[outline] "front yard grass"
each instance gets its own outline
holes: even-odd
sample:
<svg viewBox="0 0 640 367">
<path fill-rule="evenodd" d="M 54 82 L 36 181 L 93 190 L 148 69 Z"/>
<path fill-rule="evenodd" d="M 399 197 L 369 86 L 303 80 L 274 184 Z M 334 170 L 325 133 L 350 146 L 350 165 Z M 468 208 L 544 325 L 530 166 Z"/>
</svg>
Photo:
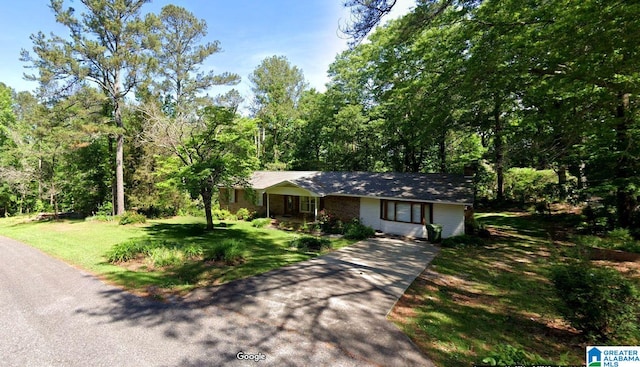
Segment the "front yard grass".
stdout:
<svg viewBox="0 0 640 367">
<path fill-rule="evenodd" d="M 291 241 L 301 234 L 272 229 L 254 228 L 251 223 L 240 221 L 229 221 L 211 231 L 204 231 L 205 224 L 203 218 L 184 217 L 162 220 L 152 220 L 143 225 L 122 226 L 115 222 L 106 222 L 71 220 L 44 222 L 28 221 L 24 217 L 0 219 L 0 234 L 22 241 L 70 264 L 86 270 L 112 283 L 139 294 L 162 298 L 171 294 L 183 294 L 197 287 L 219 284 L 258 274 L 293 263 L 309 259 L 320 254 L 316 252 L 306 252 L 290 246 Z M 110 264 L 105 256 L 114 245 L 127 241 L 138 240 L 145 238 L 180 246 L 197 245 L 206 251 L 222 241 L 233 240 L 241 247 L 245 256 L 242 262 L 234 264 L 196 260 L 186 260 L 173 266 L 157 267 L 151 266 L 144 258 L 120 264 Z M 333 249 L 343 247 L 354 241 L 332 240 Z"/>
<path fill-rule="evenodd" d="M 571 227 L 571 218 L 561 216 L 545 218 L 525 213 L 482 213 L 476 215 L 476 219 L 487 226 L 492 235 L 484 246 L 449 248 L 443 248 L 431 264 L 414 282 L 390 314 L 390 318 L 440 367 L 468 366 L 477 363 L 499 350 L 514 348 L 527 353 L 533 359 L 539 358 L 548 364 L 561 365 L 580 365 L 584 363 L 585 344 L 576 331 L 563 320 L 556 307 L 559 301 L 550 278 L 551 267 L 575 255 L 575 246 L 571 243 L 555 240 L 558 230 Z"/>
</svg>

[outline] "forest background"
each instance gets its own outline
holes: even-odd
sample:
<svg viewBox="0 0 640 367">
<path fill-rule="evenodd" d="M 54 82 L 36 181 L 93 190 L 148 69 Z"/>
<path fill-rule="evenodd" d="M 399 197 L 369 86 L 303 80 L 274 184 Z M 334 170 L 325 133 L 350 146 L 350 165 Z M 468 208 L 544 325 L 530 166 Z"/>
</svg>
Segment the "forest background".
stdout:
<svg viewBox="0 0 640 367">
<path fill-rule="evenodd" d="M 227 185 L 257 169 L 463 173 L 465 167 L 475 168 L 476 204 L 505 203 L 591 202 L 594 217 L 608 227 L 639 228 L 639 117 L 638 110 L 640 27 L 640 4 L 622 1 L 418 1 L 409 14 L 368 32 L 393 1 L 347 1 L 355 19 L 344 31 L 354 37 L 352 47 L 335 58 L 328 71 L 330 79 L 324 92 L 309 88 L 301 69 L 279 54 L 264 59 L 249 77 L 253 95 L 242 95 L 236 90 L 215 97 L 207 94 L 214 85 L 237 85 L 240 76 L 228 72 L 216 73 L 203 69 L 204 61 L 220 52 L 220 43 L 209 38 L 205 22 L 182 7 L 169 5 L 156 14 L 142 12 L 149 0 L 82 1 L 77 11 L 52 0 L 53 15 L 69 34 L 53 35 L 44 30 L 32 36 L 33 48 L 20 56 L 30 69 L 26 76 L 40 85 L 34 92 L 19 92 L 0 84 L 0 215 L 37 212 L 122 213 L 131 209 L 153 217 L 211 210 L 216 202 L 216 186 Z M 244 99 L 250 102 L 250 109 L 241 115 L 237 108 Z"/>
</svg>

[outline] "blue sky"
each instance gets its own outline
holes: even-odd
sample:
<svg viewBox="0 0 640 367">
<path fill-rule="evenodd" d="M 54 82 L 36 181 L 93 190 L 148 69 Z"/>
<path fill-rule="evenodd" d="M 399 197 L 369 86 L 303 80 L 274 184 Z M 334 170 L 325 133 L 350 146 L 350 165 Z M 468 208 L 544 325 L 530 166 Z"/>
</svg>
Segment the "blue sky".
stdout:
<svg viewBox="0 0 640 367">
<path fill-rule="evenodd" d="M 285 55 L 292 64 L 302 69 L 309 86 L 324 91 L 324 84 L 328 81 L 326 70 L 337 54 L 347 49 L 347 41 L 338 28 L 349 21 L 349 11 L 342 6 L 342 0 L 155 0 L 145 6 L 144 11 L 158 13 L 163 6 L 170 4 L 182 6 L 208 23 L 208 40 L 220 40 L 223 52 L 215 54 L 209 58 L 203 68 L 217 73 L 230 72 L 239 74 L 242 78 L 241 84 L 236 87 L 247 100 L 251 97 L 248 76 L 264 58 L 274 55 Z M 22 77 L 25 64 L 19 61 L 20 49 L 31 50 L 32 46 L 29 36 L 40 31 L 47 33 L 53 32 L 61 36 L 67 34 L 66 29 L 55 23 L 53 12 L 48 8 L 49 0 L 23 0 L 4 5 L 0 17 L 0 81 L 19 91 L 35 89 L 36 84 L 24 81 Z M 409 0 L 400 0 L 397 6 L 396 15 L 404 12 L 416 2 Z M 81 8 L 77 0 L 67 0 L 65 4 Z"/>
</svg>

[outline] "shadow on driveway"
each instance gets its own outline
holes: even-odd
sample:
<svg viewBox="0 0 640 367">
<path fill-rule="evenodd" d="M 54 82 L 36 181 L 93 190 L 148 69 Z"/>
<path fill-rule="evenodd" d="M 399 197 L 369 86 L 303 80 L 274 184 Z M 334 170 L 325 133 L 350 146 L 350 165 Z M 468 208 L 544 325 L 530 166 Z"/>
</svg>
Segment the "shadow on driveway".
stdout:
<svg viewBox="0 0 640 367">
<path fill-rule="evenodd" d="M 179 360 L 168 358 L 175 363 L 188 366 L 213 365 L 252 365 L 253 361 L 237 360 L 237 352 L 262 353 L 267 357 L 261 364 L 278 366 L 325 365 L 359 366 L 366 365 L 399 366 L 433 366 L 432 362 L 417 349 L 407 336 L 385 318 L 387 314 L 405 290 L 435 256 L 437 249 L 425 242 L 376 237 L 311 260 L 291 265 L 256 276 L 231 282 L 221 286 L 195 290 L 183 300 L 168 304 L 157 303 L 111 288 L 100 292 L 100 297 L 109 301 L 77 308 L 75 312 L 88 316 L 101 323 L 113 323 L 130 327 L 150 335 L 149 340 L 161 339 L 159 347 L 171 341 L 183 346 Z"/>
</svg>

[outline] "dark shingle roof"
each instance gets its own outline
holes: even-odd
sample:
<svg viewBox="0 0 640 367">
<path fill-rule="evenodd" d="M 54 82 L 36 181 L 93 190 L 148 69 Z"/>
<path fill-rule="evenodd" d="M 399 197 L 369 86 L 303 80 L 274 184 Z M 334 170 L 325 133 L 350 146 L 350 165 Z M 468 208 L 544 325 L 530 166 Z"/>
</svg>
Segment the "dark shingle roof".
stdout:
<svg viewBox="0 0 640 367">
<path fill-rule="evenodd" d="M 402 173 L 341 172 L 301 171 L 258 171 L 253 174 L 249 182 L 254 189 L 265 189 L 282 183 L 287 182 L 321 196 L 336 195 L 401 199 L 408 200 L 469 204 L 473 203 L 473 192 L 471 179 L 460 175 L 440 174 Z"/>
</svg>

